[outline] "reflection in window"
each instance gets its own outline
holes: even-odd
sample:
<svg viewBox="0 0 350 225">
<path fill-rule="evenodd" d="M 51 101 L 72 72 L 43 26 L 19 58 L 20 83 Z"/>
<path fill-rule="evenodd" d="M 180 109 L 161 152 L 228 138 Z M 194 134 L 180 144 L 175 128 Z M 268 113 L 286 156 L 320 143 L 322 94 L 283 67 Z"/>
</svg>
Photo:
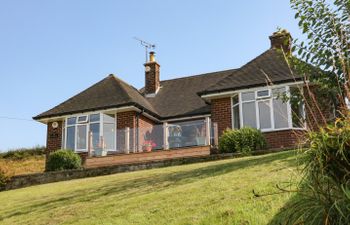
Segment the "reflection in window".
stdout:
<svg viewBox="0 0 350 225">
<path fill-rule="evenodd" d="M 245 92 L 241 93 L 241 97 L 240 102 L 238 96 L 232 96 L 232 116 L 233 128 L 236 129 L 243 126 L 247 126 L 264 130 L 268 130 L 289 128 L 295 127 L 300 128 L 305 126 L 305 118 L 304 105 L 302 101 L 295 101 L 294 96 L 300 96 L 299 89 L 298 87 L 290 87 L 290 96 L 287 92 L 287 87 L 282 87 L 269 90 L 261 90 Z M 273 93 L 270 96 L 270 90 Z M 240 125 L 240 121 L 244 122 Z"/>
<path fill-rule="evenodd" d="M 77 126 L 77 149 L 80 150 L 85 150 L 87 147 L 87 126 L 85 125 L 81 125 Z"/>
<path fill-rule="evenodd" d="M 260 129 L 269 129 L 272 127 L 271 124 L 271 115 L 270 100 L 266 100 L 264 101 L 260 101 L 258 102 L 259 114 L 259 119 Z"/>
<path fill-rule="evenodd" d="M 115 148 L 116 131 L 115 126 L 115 120 L 114 115 L 111 115 L 103 114 L 103 135 L 104 145 L 105 149 L 112 150 L 116 149 Z"/>
<path fill-rule="evenodd" d="M 67 118 L 65 131 L 66 135 L 65 144 L 66 148 L 79 151 L 87 151 L 91 142 L 91 149 L 104 148 L 108 150 L 115 150 L 116 134 L 115 116 L 111 115 L 96 113 L 98 114 L 83 115 L 76 117 Z M 89 137 L 91 137 L 91 141 L 89 144 Z"/>
<path fill-rule="evenodd" d="M 256 108 L 255 101 L 253 102 L 248 102 L 242 103 L 242 107 L 243 121 L 243 126 L 249 126 L 247 127 L 257 128 L 256 117 Z"/>
<path fill-rule="evenodd" d="M 66 145 L 66 149 L 74 150 L 75 148 L 75 126 L 71 127 L 67 127 L 67 134 Z"/>
</svg>

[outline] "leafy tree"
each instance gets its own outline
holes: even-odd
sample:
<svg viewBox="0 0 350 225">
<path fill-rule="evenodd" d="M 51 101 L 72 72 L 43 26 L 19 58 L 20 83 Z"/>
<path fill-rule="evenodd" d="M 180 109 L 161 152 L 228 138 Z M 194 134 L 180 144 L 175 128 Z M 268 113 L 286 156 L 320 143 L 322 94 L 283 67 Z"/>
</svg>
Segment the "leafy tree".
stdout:
<svg viewBox="0 0 350 225">
<path fill-rule="evenodd" d="M 316 76 L 311 76 L 310 81 L 319 84 L 320 88 L 330 96 L 333 97 L 335 104 L 342 109 L 346 109 L 346 103 L 345 98 L 350 99 L 350 63 L 349 59 L 350 51 L 350 1 L 346 0 L 335 0 L 331 1 L 323 0 L 290 0 L 292 8 L 296 11 L 295 17 L 299 22 L 299 26 L 307 38 L 305 42 L 296 40 L 294 44 L 293 49 L 303 60 L 317 68 L 321 68 L 324 72 L 316 73 Z M 297 64 L 297 69 L 302 70 L 304 74 L 308 74 L 309 70 Z"/>
</svg>

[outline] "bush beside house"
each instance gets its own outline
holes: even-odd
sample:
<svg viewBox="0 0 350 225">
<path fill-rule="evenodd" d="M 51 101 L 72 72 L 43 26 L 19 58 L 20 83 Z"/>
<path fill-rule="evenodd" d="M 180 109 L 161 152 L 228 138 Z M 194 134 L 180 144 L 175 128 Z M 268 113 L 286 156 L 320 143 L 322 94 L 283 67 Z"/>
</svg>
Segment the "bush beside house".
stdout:
<svg viewBox="0 0 350 225">
<path fill-rule="evenodd" d="M 77 169 L 81 167 L 81 159 L 79 155 L 75 153 L 71 150 L 63 150 L 63 149 L 54 152 L 50 154 L 47 160 L 47 166 L 46 170 L 49 171 L 55 171 L 66 170 Z"/>
<path fill-rule="evenodd" d="M 260 131 L 254 128 L 245 127 L 238 130 L 227 129 L 219 139 L 219 149 L 220 153 L 229 153 L 238 152 L 246 154 L 250 154 L 253 151 L 262 149 L 266 148 L 266 140 Z"/>
</svg>

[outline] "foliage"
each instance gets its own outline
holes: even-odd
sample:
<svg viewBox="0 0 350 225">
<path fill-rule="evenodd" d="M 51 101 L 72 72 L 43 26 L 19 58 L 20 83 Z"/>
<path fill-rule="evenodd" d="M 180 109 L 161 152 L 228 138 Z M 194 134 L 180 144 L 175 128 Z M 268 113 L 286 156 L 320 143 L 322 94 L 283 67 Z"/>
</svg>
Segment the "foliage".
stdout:
<svg viewBox="0 0 350 225">
<path fill-rule="evenodd" d="M 319 87 L 331 97 L 336 105 L 345 108 L 344 96 L 350 98 L 350 82 L 350 57 L 350 5 L 349 1 L 337 0 L 330 1 L 326 0 L 290 0 L 292 8 L 296 11 L 295 17 L 299 22 L 299 26 L 307 38 L 305 42 L 301 42 L 295 41 L 293 48 L 301 58 L 314 67 L 311 67 L 306 64 L 302 65 L 298 60 L 294 60 L 294 65 L 299 71 L 306 75 L 311 74 L 310 81 L 319 85 Z M 315 67 L 323 69 L 316 72 Z"/>
<path fill-rule="evenodd" d="M 334 124 L 322 129 L 318 132 L 310 132 L 308 137 L 310 148 L 302 153 L 305 157 L 305 165 L 303 177 L 298 193 L 294 200 L 287 206 L 288 210 L 284 213 L 284 224 L 295 224 L 300 223 L 308 225 L 324 224 L 335 225 L 350 224 L 350 138 L 350 117 L 339 119 Z"/>
<path fill-rule="evenodd" d="M 47 171 L 53 171 L 64 170 L 77 169 L 81 167 L 81 159 L 79 155 L 70 150 L 59 150 L 50 154 L 47 160 Z"/>
<path fill-rule="evenodd" d="M 37 147 L 29 148 L 23 148 L 7 151 L 9 152 L 0 153 L 0 158 L 12 160 L 23 160 L 31 157 L 32 156 L 40 156 L 45 154 L 45 147 L 41 146 L 35 146 Z"/>
<path fill-rule="evenodd" d="M 266 146 L 266 141 L 260 130 L 253 128 L 246 127 L 239 129 L 235 130 L 227 129 L 220 138 L 219 141 L 219 148 L 220 152 L 224 153 L 233 152 L 240 152 L 245 154 L 249 154 L 253 151 L 265 148 Z"/>
<path fill-rule="evenodd" d="M 1 167 L 0 169 L 0 189 L 5 186 L 9 179 L 9 177 Z"/>
</svg>

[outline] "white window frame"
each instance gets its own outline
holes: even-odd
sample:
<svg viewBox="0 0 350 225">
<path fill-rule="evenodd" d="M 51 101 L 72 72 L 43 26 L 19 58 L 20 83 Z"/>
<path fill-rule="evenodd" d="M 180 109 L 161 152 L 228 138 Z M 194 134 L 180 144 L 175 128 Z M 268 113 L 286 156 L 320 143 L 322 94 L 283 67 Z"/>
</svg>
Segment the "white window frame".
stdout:
<svg viewBox="0 0 350 225">
<path fill-rule="evenodd" d="M 239 93 L 236 94 L 231 97 L 231 119 L 232 129 L 236 129 L 234 123 L 234 119 L 233 108 L 237 106 L 239 107 L 239 116 L 240 116 L 239 120 L 242 120 L 241 119 L 241 107 L 240 103 L 241 101 L 241 97 Z M 233 98 L 237 96 L 238 98 L 238 103 L 233 104 Z M 241 128 L 241 126 L 242 122 L 240 121 L 238 122 L 240 123 L 238 127 Z"/>
<path fill-rule="evenodd" d="M 95 111 L 97 112 L 93 112 L 86 114 L 77 114 L 71 115 L 64 117 L 64 122 L 65 126 L 64 131 L 65 138 L 63 144 L 64 148 L 67 148 L 67 128 L 70 127 L 75 127 L 75 131 L 74 150 L 76 152 L 88 152 L 90 124 L 93 124 L 100 123 L 100 137 L 103 137 L 103 125 L 104 123 L 103 118 L 103 114 L 106 112 L 100 111 Z M 86 149 L 77 149 L 77 127 L 82 125 L 86 125 L 87 127 L 86 141 L 87 139 Z M 117 113 L 114 113 L 114 126 L 115 130 L 114 141 L 114 145 L 115 149 L 105 149 L 108 151 L 117 151 Z M 93 122 L 89 122 L 89 116 L 95 114 L 99 114 L 100 116 L 100 120 L 98 121 Z M 76 123 L 72 125 L 68 125 L 68 119 L 73 117 L 76 117 Z M 78 118 L 82 116 L 87 116 L 87 122 L 84 123 L 80 121 L 78 124 Z M 111 124 L 113 123 L 108 123 Z"/>
<path fill-rule="evenodd" d="M 233 97 L 238 93 L 240 124 L 240 128 L 244 127 L 243 120 L 243 103 L 255 102 L 256 116 L 256 128 L 264 132 L 278 131 L 287 130 L 306 130 L 306 123 L 304 123 L 304 127 L 299 128 L 293 127 L 292 118 L 292 112 L 291 105 L 289 101 L 286 102 L 287 106 L 287 111 L 288 127 L 282 128 L 275 128 L 274 114 L 273 101 L 276 97 L 272 95 L 272 90 L 275 89 L 284 87 L 288 98 L 290 95 L 290 85 L 277 85 L 273 86 L 266 88 L 267 87 L 262 87 L 251 89 L 246 89 L 232 95 L 231 98 L 231 125 L 234 130 L 234 120 L 233 107 L 238 104 L 233 105 Z M 271 128 L 260 129 L 260 123 L 259 108 L 258 104 L 262 101 L 266 101 L 269 100 L 270 113 L 271 123 Z M 242 94 L 248 92 L 254 92 L 255 100 L 250 100 L 242 101 Z M 260 91 L 264 91 L 269 89 L 269 96 L 258 97 L 256 93 Z M 305 111 L 302 112 L 305 118 Z M 302 107 L 305 110 L 305 106 Z"/>
</svg>

